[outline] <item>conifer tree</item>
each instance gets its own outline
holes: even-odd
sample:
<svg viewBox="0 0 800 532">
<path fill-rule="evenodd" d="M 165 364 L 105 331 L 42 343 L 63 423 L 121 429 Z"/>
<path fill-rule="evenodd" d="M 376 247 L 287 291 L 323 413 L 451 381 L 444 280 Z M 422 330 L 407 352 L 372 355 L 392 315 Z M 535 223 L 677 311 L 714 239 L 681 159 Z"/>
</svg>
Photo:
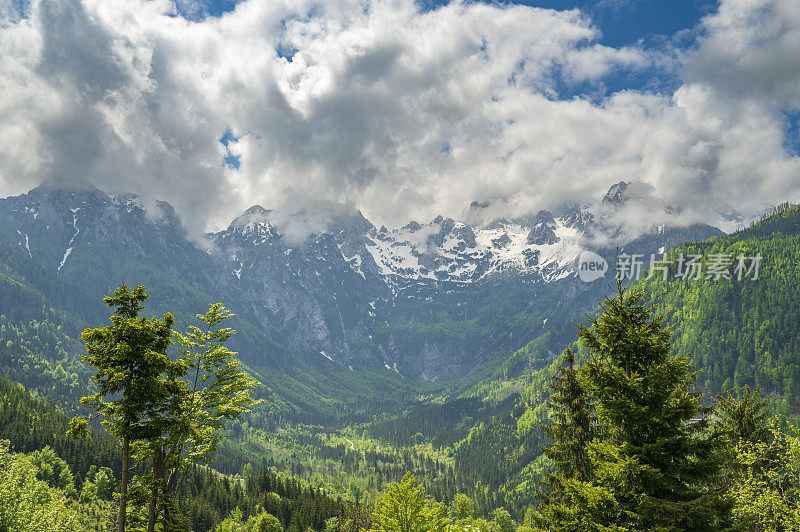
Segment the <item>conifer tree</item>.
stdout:
<svg viewBox="0 0 800 532">
<path fill-rule="evenodd" d="M 122 462 L 119 503 L 118 531 L 125 532 L 131 453 L 134 442 L 152 439 L 159 429 L 156 422 L 164 415 L 165 400 L 170 391 L 164 375 L 172 363 L 167 353 L 172 337 L 173 316 L 168 313 L 162 319 L 142 317 L 143 304 L 149 297 L 141 284 L 132 291 L 123 283 L 110 297 L 105 297 L 104 302 L 115 311 L 110 318 L 111 326 L 85 330 L 81 335 L 87 346 L 87 354 L 82 358 L 98 371 L 93 377 L 98 389 L 98 393 L 82 398 L 81 402 L 92 407 L 98 415 L 102 415 L 108 431 L 120 441 L 122 449 Z M 72 418 L 70 429 L 71 433 L 86 433 L 87 419 Z"/>
<path fill-rule="evenodd" d="M 597 419 L 603 434 L 603 440 L 592 445 L 591 454 L 596 473 L 595 484 L 611 495 L 619 510 L 617 522 L 606 524 L 636 529 L 653 529 L 713 530 L 722 527 L 726 506 L 724 498 L 715 484 L 720 470 L 719 437 L 715 434 L 708 435 L 708 409 L 700 405 L 701 394 L 693 390 L 698 376 L 685 356 L 670 356 L 670 329 L 645 301 L 645 294 L 639 290 L 626 291 L 618 281 L 614 297 L 604 299 L 599 317 L 589 319 L 590 326 L 580 325 L 579 337 L 591 354 L 582 371 L 584 382 L 595 403 Z"/>
<path fill-rule="evenodd" d="M 619 513 L 614 503 L 609 504 L 610 494 L 592 482 L 594 472 L 589 450 L 591 444 L 597 434 L 592 402 L 587 393 L 571 349 L 566 349 L 557 373 L 551 380 L 551 396 L 547 403 L 550 411 L 549 424 L 540 427 L 551 440 L 549 447 L 542 447 L 543 452 L 553 463 L 555 470 L 543 483 L 545 489 L 539 491 L 541 513 L 533 512 L 525 519 L 530 528 L 550 530 L 582 532 L 601 522 L 613 522 Z"/>
<path fill-rule="evenodd" d="M 771 435 L 771 412 L 760 390 L 751 390 L 748 386 L 744 386 L 738 397 L 730 391 L 724 396 L 717 396 L 718 427 L 728 438 L 732 444 L 765 442 L 769 440 Z"/>
<path fill-rule="evenodd" d="M 550 446 L 541 448 L 545 454 L 555 465 L 557 474 L 555 478 L 575 478 L 582 481 L 588 480 L 593 472 L 588 452 L 588 445 L 593 438 L 594 433 L 592 405 L 579 378 L 574 355 L 568 347 L 564 352 L 562 362 L 557 374 L 552 377 L 550 398 L 547 403 L 551 413 L 549 425 L 541 425 L 542 429 L 551 441 Z"/>
</svg>

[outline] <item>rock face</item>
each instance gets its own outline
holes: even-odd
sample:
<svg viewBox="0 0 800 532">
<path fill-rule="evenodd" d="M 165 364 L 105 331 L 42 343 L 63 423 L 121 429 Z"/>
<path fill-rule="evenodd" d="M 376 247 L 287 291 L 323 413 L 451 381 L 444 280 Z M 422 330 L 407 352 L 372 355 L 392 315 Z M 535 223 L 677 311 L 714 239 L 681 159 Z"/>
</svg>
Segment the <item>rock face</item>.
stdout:
<svg viewBox="0 0 800 532">
<path fill-rule="evenodd" d="M 602 200 L 602 203 L 606 205 L 619 205 L 624 203 L 628 198 L 628 183 L 621 181 L 611 187 Z"/>
<path fill-rule="evenodd" d="M 159 287 L 153 294 L 152 312 L 177 309 L 190 317 L 204 303 L 222 301 L 239 315 L 240 349 L 246 360 L 286 367 L 309 361 L 385 369 L 411 379 L 438 380 L 461 376 L 493 357 L 505 356 L 554 323 L 547 319 L 555 310 L 566 313 L 582 288 L 574 278 L 575 260 L 586 244 L 586 235 L 598 227 L 590 211 L 569 204 L 555 216 L 546 209 L 529 218 L 472 225 L 440 216 L 427 223 L 412 222 L 399 229 L 376 228 L 358 212 L 337 217 L 323 230 L 300 241 L 288 238 L 272 211 L 256 205 L 246 210 L 223 231 L 207 235 L 202 243 L 191 242 L 171 206 L 163 202 L 146 203 L 135 195 L 108 194 L 95 188 L 67 189 L 44 185 L 20 196 L 0 200 L 0 242 L 26 255 L 98 300 L 120 282 Z M 606 205 L 624 201 L 625 183 L 614 186 L 602 201 Z M 650 253 L 665 245 L 660 231 L 641 245 Z M 692 239 L 720 233 L 707 226 L 692 229 Z M 474 203 L 471 207 L 473 219 L 487 204 Z M 672 229 L 670 240 L 681 240 L 681 228 Z"/>
<path fill-rule="evenodd" d="M 546 210 L 542 210 L 537 213 L 534 224 L 527 236 L 527 240 L 528 244 L 538 245 L 536 246 L 551 245 L 556 243 L 561 239 L 555 234 L 556 225 L 555 220 L 550 212 Z"/>
</svg>

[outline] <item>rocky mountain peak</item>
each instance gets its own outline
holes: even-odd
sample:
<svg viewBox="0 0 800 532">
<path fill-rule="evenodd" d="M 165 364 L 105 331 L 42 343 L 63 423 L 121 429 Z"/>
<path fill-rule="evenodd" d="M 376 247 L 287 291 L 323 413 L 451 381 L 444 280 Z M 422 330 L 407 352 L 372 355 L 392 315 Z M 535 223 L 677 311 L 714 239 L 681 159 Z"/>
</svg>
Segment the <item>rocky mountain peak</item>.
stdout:
<svg viewBox="0 0 800 532">
<path fill-rule="evenodd" d="M 335 234 L 339 234 L 351 236 L 357 235 L 362 236 L 375 229 L 374 225 L 365 217 L 359 209 L 351 213 L 343 213 L 334 217 L 327 227 L 328 232 Z"/>
<path fill-rule="evenodd" d="M 253 205 L 233 220 L 224 233 L 233 234 L 239 234 L 246 237 L 252 237 L 261 243 L 278 234 L 277 230 L 269 221 L 271 211 L 259 205 Z"/>
<path fill-rule="evenodd" d="M 423 225 L 413 220 L 409 222 L 409 223 L 402 227 L 402 229 L 407 230 L 411 232 L 415 232 L 421 229 Z"/>
<path fill-rule="evenodd" d="M 63 180 L 51 177 L 45 179 L 36 187 L 30 190 L 28 194 L 39 195 L 53 195 L 76 194 L 104 194 L 97 187 L 89 183 L 84 182 Z"/>
<path fill-rule="evenodd" d="M 541 210 L 536 215 L 534 219 L 534 224 L 527 236 L 527 243 L 540 246 L 545 245 L 551 245 L 556 243 L 561 239 L 555 234 L 556 225 L 555 220 L 551 212 L 546 210 Z"/>
<path fill-rule="evenodd" d="M 602 205 L 619 205 L 625 203 L 629 198 L 628 187 L 629 189 L 629 184 L 624 181 L 620 181 L 619 183 L 612 185 L 602 200 Z"/>
<path fill-rule="evenodd" d="M 592 222 L 593 218 L 592 214 L 585 210 L 577 203 L 568 203 L 563 209 L 561 215 L 561 219 L 565 226 L 576 229 L 581 232 L 585 232 L 588 227 Z"/>
<path fill-rule="evenodd" d="M 485 210 L 490 206 L 490 202 L 484 202 L 472 201 L 469 207 L 466 218 L 466 223 L 474 227 L 482 226 L 487 222 L 486 218 Z"/>
<path fill-rule="evenodd" d="M 235 218 L 228 227 L 232 229 L 240 228 L 253 223 L 268 223 L 268 217 L 271 212 L 272 211 L 259 205 L 253 205 L 247 209 L 240 215 Z"/>
<path fill-rule="evenodd" d="M 457 222 L 451 218 L 445 218 L 441 215 L 434 219 L 431 225 L 439 225 L 439 231 L 429 237 L 429 243 L 437 247 L 443 246 L 448 238 L 455 240 L 454 247 L 463 249 L 476 247 L 475 233 L 469 225 L 461 222 Z"/>
</svg>

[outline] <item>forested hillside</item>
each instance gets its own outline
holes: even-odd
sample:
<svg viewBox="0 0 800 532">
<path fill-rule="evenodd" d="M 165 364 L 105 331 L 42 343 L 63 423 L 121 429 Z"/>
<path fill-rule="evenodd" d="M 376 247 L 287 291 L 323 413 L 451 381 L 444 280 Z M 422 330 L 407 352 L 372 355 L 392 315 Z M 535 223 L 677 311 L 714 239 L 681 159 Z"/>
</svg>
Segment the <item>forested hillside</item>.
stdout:
<svg viewBox="0 0 800 532">
<path fill-rule="evenodd" d="M 733 260 L 732 273 L 738 256 L 761 256 L 758 279 L 738 279 L 733 275 L 729 278 L 676 279 L 671 274 L 665 282 L 655 276 L 638 284 L 649 292 L 659 311 L 665 313 L 667 322 L 673 324 L 674 352 L 688 355 L 697 369 L 702 370 L 701 383 L 713 394 L 747 385 L 760 387 L 780 400 L 782 414 L 795 415 L 800 407 L 800 295 L 800 207 L 786 204 L 748 228 L 724 237 L 677 247 L 666 256 L 675 262 L 679 255 L 701 255 L 705 267 L 717 255 Z"/>
<path fill-rule="evenodd" d="M 672 354 L 688 356 L 699 375 L 698 382 L 706 404 L 712 403 L 715 395 L 748 386 L 762 388 L 781 419 L 793 421 L 798 413 L 798 371 L 800 364 L 798 357 L 800 297 L 800 207 L 783 205 L 749 227 L 727 236 L 679 246 L 667 252 L 664 258 L 671 266 L 665 281 L 661 271 L 648 278 L 649 257 L 645 257 L 641 278 L 630 287 L 644 290 L 656 313 L 665 313 L 664 323 L 671 326 Z M 477 419 L 468 437 L 455 444 L 456 472 L 481 481 L 483 487 L 463 486 L 464 492 L 478 498 L 489 494 L 494 503 L 519 512 L 536 500 L 537 485 L 546 471 L 546 464 L 538 448 L 545 438 L 539 427 L 547 418 L 547 381 L 557 372 L 559 352 L 568 344 L 580 360 L 590 357 L 588 350 L 575 340 L 576 324 L 585 323 L 586 316 L 578 315 L 551 329 L 511 356 L 495 375 L 471 389 L 464 397 L 483 398 L 484 410 L 504 401 L 506 412 Z M 715 255 L 731 256 L 730 278 L 675 279 L 678 256 L 700 255 L 703 272 Z M 384 437 L 414 433 L 415 426 L 438 427 L 422 431 L 434 438 L 441 430 L 432 406 L 426 406 L 391 423 Z M 757 280 L 753 273 L 739 281 L 735 273 L 738 256 L 752 257 L 761 254 Z M 462 420 L 467 413 L 454 417 Z M 404 443 L 412 441 L 406 435 Z"/>
<path fill-rule="evenodd" d="M 455 527 L 458 502 L 471 508 L 465 513 L 480 526 L 496 526 L 505 521 L 499 507 L 521 526 L 536 529 L 545 518 L 535 512 L 553 478 L 553 461 L 541 452 L 553 442 L 546 429 L 552 416 L 550 381 L 563 362 L 559 354 L 567 344 L 574 350 L 578 366 L 590 358 L 590 347 L 576 340 L 574 324 L 586 323 L 586 315 L 569 317 L 554 301 L 540 299 L 545 306 L 520 318 L 517 333 L 538 320 L 555 321 L 496 369 L 482 368 L 457 386 L 406 381 L 394 371 L 359 368 L 359 373 L 340 369 L 323 358 L 299 369 L 290 385 L 277 381 L 271 392 L 256 388 L 254 397 L 267 400 L 231 423 L 210 467 L 192 466 L 175 492 L 185 518 L 197 531 L 264 520 L 269 513 L 286 529 L 299 530 L 306 526 L 321 530 L 332 523 L 369 522 L 391 483 L 411 491 L 414 484 L 401 483 L 409 470 L 428 496 L 445 505 Z M 642 278 L 626 286 L 641 291 L 670 328 L 670 355 L 686 355 L 697 375 L 698 404 L 713 405 L 716 395 L 731 391 L 737 396 L 746 385 L 761 388 L 783 423 L 794 421 L 798 406 L 800 371 L 796 360 L 800 239 L 800 209 L 786 204 L 748 228 L 727 236 L 676 246 L 663 257 L 672 269 L 648 277 L 646 258 Z M 90 367 L 78 357 L 87 349 L 78 336 L 82 327 L 108 322 L 97 302 L 43 270 L 18 251 L 0 247 L 3 268 L 0 289 L 8 306 L 0 318 L 0 352 L 5 380 L 2 436 L 10 441 L 11 452 L 29 453 L 29 463 L 43 460 L 34 454 L 48 446 L 46 460 L 63 459 L 69 468 L 74 488 L 56 486 L 81 523 L 102 527 L 113 522 L 111 499 L 92 495 L 107 476 L 120 477 L 119 452 L 113 442 L 97 432 L 90 440 L 67 439 L 67 413 L 83 411 L 76 399 L 95 390 Z M 730 257 L 729 275 L 675 278 L 679 257 L 699 256 L 704 273 L 718 257 Z M 739 256 L 761 256 L 757 271 L 740 280 L 734 270 Z M 465 334 L 494 334 L 501 325 L 488 313 L 478 318 L 488 324 L 483 332 L 468 331 L 473 321 L 451 323 Z M 336 398 L 348 388 L 365 397 L 381 381 L 385 394 L 369 403 Z M 317 418 L 296 408 L 322 395 L 329 399 Z M 574 300 L 593 298 L 603 287 L 596 283 Z M 428 335 L 414 324 L 408 338 Z M 265 492 L 253 491 L 254 482 L 268 486 Z M 20 382 L 34 390 L 33 394 L 12 383 Z M 85 306 L 73 307 L 70 300 L 85 301 Z M 336 412 L 336 423 L 322 412 Z M 358 379 L 371 373 L 369 384 Z M 437 506 L 422 506 L 435 514 Z M 383 411 L 382 402 L 394 406 Z M 501 282 L 494 287 L 510 290 Z"/>
<path fill-rule="evenodd" d="M 52 405 L 34 397 L 23 387 L 0 376 L 0 501 L 0 528 L 11 531 L 27 531 L 36 515 L 51 513 L 42 523 L 50 523 L 49 530 L 102 531 L 115 529 L 112 495 L 117 488 L 120 471 L 120 453 L 113 439 L 102 432 L 92 431 L 84 438 L 68 437 L 69 417 L 57 411 Z M 322 490 L 308 486 L 286 476 L 277 476 L 264 465 L 257 461 L 250 464 L 243 475 L 224 477 L 210 468 L 192 467 L 179 486 L 177 497 L 194 531 L 209 531 L 236 509 L 241 509 L 245 516 L 255 515 L 264 510 L 276 516 L 286 530 L 305 530 L 309 525 L 319 530 L 330 517 L 345 517 L 359 510 L 351 504 L 327 497 Z M 34 482 L 37 478 L 43 485 L 30 487 L 32 499 L 23 501 L 16 498 L 23 496 L 14 483 Z M 42 493 L 47 493 L 47 507 L 43 502 Z M 59 519 L 51 514 L 63 514 Z"/>
</svg>

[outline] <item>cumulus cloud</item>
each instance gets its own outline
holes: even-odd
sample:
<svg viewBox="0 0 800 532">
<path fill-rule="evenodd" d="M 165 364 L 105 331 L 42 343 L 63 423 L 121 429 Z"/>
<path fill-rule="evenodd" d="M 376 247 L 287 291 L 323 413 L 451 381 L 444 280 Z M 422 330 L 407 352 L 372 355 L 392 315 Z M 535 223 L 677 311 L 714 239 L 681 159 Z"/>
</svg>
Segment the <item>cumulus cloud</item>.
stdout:
<svg viewBox="0 0 800 532">
<path fill-rule="evenodd" d="M 599 28 L 582 12 L 456 2 L 422 13 L 413 0 L 245 1 L 221 17 L 182 17 L 189 9 L 203 10 L 202 2 L 123 0 L 34 0 L 23 10 L 4 0 L 0 11 L 0 194 L 20 193 L 46 178 L 93 183 L 105 189 L 131 191 L 169 201 L 194 231 L 217 229 L 254 202 L 286 213 L 313 212 L 317 221 L 341 208 L 359 207 L 375 224 L 397 225 L 442 214 L 460 218 L 471 201 L 490 201 L 498 216 L 519 216 L 572 201 L 593 202 L 618 180 L 637 182 L 652 210 L 676 213 L 685 221 L 713 220 L 718 211 L 736 209 L 750 215 L 780 201 L 800 199 L 800 161 L 785 150 L 786 111 L 798 110 L 800 21 L 784 2 L 764 0 L 725 0 L 698 27 L 699 40 L 690 51 L 653 51 L 634 44 L 619 49 L 601 45 Z M 604 77 L 619 71 L 648 71 L 677 68 L 683 79 L 673 94 L 626 89 L 599 99 L 567 93 L 571 87 L 601 83 Z"/>
</svg>

